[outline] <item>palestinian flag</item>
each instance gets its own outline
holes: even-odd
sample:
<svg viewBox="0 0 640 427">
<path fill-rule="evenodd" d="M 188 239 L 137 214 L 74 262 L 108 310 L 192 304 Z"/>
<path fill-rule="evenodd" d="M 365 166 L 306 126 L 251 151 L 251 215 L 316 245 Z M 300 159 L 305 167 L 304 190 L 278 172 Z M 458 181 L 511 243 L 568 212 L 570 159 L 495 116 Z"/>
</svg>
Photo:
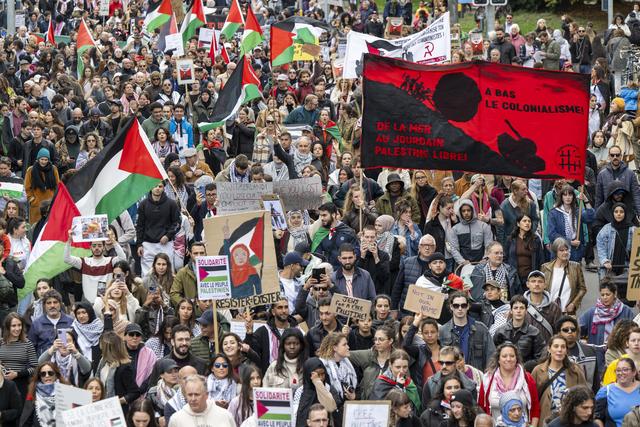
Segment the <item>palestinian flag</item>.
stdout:
<svg viewBox="0 0 640 427">
<path fill-rule="evenodd" d="M 166 37 L 169 35 L 178 33 L 178 29 L 175 14 L 172 13 L 170 19 L 161 27 L 160 32 L 157 43 L 158 50 L 166 53 L 167 49 L 166 48 Z"/>
<path fill-rule="evenodd" d="M 116 138 L 74 175 L 68 181 L 64 191 L 59 191 L 46 223 L 35 245 L 29 258 L 25 275 L 27 285 L 21 291 L 21 298 L 32 292 L 37 279 L 41 277 L 50 278 L 66 270 L 69 266 L 64 264 L 62 254 L 73 217 L 100 214 L 106 214 L 110 222 L 135 203 L 160 181 L 168 178 L 148 138 L 135 118 L 130 118 Z M 60 196 L 65 200 L 59 202 Z"/>
<path fill-rule="evenodd" d="M 180 29 L 180 33 L 182 34 L 183 43 L 186 43 L 195 35 L 198 28 L 205 25 L 206 21 L 202 0 L 194 0 L 190 9 L 185 16 Z"/>
<path fill-rule="evenodd" d="M 172 14 L 171 0 L 162 0 L 158 7 L 148 10 L 145 18 L 143 24 L 143 29 L 148 33 L 152 33 L 158 28 L 165 24 L 170 18 Z"/>
<path fill-rule="evenodd" d="M 6 197 L 16 199 L 20 199 L 25 195 L 24 191 L 24 187 L 22 178 L 12 177 L 2 177 L 0 180 L 0 197 Z"/>
<path fill-rule="evenodd" d="M 253 12 L 251 7 L 248 7 L 244 30 L 241 43 L 241 55 L 251 52 L 253 48 L 257 46 L 263 41 L 264 37 L 260 26 Z"/>
<path fill-rule="evenodd" d="M 54 6 L 51 11 L 50 19 L 46 33 L 46 38 L 45 36 L 46 41 L 52 44 L 53 45 L 55 45 L 55 18 L 56 10 Z"/>
<path fill-rule="evenodd" d="M 209 283 L 214 283 L 226 281 L 228 280 L 228 267 L 226 263 L 222 265 L 198 265 L 198 273 L 200 282 Z"/>
<path fill-rule="evenodd" d="M 254 411 L 259 423 L 270 422 L 274 425 L 286 425 L 291 422 L 292 416 L 291 402 L 292 398 L 291 391 L 287 389 L 269 388 L 254 388 L 253 392 L 254 402 Z"/>
<path fill-rule="evenodd" d="M 254 99 L 262 97 L 260 83 L 250 63 L 244 55 L 221 91 L 213 111 L 210 123 L 198 123 L 199 130 L 204 133 L 210 130 L 221 126 L 238 111 L 241 105 Z"/>
<path fill-rule="evenodd" d="M 329 121 L 324 131 L 330 134 L 333 138 L 339 142 L 343 141 L 342 140 L 341 132 L 339 128 L 336 123 L 330 120 Z"/>
<path fill-rule="evenodd" d="M 77 78 L 80 79 L 83 77 L 84 67 L 85 69 L 83 58 L 82 60 L 83 53 L 92 47 L 96 47 L 96 43 L 91 34 L 83 18 L 79 26 L 77 36 Z"/>
<path fill-rule="evenodd" d="M 244 19 L 242 15 L 238 0 L 231 0 L 231 8 L 222 28 L 221 33 L 227 41 L 231 41 L 231 40 L 241 25 L 244 25 Z"/>
<path fill-rule="evenodd" d="M 65 244 L 68 239 L 68 232 L 71 228 L 73 218 L 81 214 L 64 184 L 59 182 L 57 191 L 50 208 L 46 223 L 43 227 L 31 251 L 24 274 L 25 280 L 25 287 L 18 290 L 18 296 L 21 300 L 31 295 L 39 278 L 51 278 L 67 270 L 70 266 L 63 261 L 63 256 Z M 72 254 L 80 257 L 90 255 L 89 243 L 72 243 Z"/>
<path fill-rule="evenodd" d="M 256 217 L 246 221 L 238 226 L 231 234 L 229 238 L 229 254 L 231 254 L 237 246 L 241 245 L 247 248 L 249 252 L 249 262 L 253 268 L 263 263 L 264 257 L 264 212 Z M 219 255 L 225 255 L 224 248 L 220 248 Z M 233 273 L 233 265 L 228 269 Z M 230 263 L 232 261 L 230 256 Z"/>
<path fill-rule="evenodd" d="M 312 44 L 317 45 L 319 38 L 323 32 L 329 31 L 328 25 L 324 23 L 310 18 L 299 16 L 293 16 L 271 25 L 270 34 L 270 49 L 272 66 L 277 66 L 293 62 L 294 55 L 294 46 L 296 43 L 303 44 Z"/>
</svg>

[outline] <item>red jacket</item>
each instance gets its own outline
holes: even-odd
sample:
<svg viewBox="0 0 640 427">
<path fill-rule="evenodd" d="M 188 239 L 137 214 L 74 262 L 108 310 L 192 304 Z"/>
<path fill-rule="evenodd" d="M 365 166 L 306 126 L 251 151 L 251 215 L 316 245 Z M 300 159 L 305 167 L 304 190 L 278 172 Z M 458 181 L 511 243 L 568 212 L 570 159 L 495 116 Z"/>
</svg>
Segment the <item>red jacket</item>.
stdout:
<svg viewBox="0 0 640 427">
<path fill-rule="evenodd" d="M 540 408 L 537 389 L 535 381 L 531 375 L 522 367 L 523 371 L 525 374 L 525 378 L 531 399 L 531 403 L 528 409 L 529 419 L 529 424 L 533 418 L 540 418 Z M 491 411 L 488 391 L 491 389 L 495 374 L 490 374 L 488 382 L 486 379 L 488 374 L 484 377 L 483 385 L 480 388 L 480 392 L 478 400 L 478 404 L 487 414 L 491 415 Z"/>
</svg>

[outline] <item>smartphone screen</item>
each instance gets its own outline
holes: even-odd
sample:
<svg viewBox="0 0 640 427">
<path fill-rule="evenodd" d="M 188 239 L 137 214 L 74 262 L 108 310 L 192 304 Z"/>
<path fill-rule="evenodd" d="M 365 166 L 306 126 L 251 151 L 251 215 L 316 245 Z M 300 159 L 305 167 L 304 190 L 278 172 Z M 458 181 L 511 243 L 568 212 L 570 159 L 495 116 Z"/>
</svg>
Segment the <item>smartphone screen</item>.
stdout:
<svg viewBox="0 0 640 427">
<path fill-rule="evenodd" d="M 58 337 L 62 342 L 65 347 L 66 347 L 67 343 L 67 330 L 65 329 L 61 329 L 59 330 L 58 331 Z"/>
</svg>

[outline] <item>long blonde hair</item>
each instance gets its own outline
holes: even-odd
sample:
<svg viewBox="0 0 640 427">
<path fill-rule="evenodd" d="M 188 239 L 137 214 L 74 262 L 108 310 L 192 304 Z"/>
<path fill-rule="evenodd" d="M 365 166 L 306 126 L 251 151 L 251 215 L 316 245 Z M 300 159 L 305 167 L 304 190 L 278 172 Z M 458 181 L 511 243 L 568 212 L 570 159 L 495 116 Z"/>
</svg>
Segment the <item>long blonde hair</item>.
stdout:
<svg viewBox="0 0 640 427">
<path fill-rule="evenodd" d="M 102 359 L 108 364 L 114 366 L 118 366 L 132 362 L 126 348 L 124 341 L 113 331 L 106 331 L 100 339 L 100 347 L 102 354 Z"/>
<path fill-rule="evenodd" d="M 112 298 L 110 293 L 118 286 L 117 282 L 112 281 L 108 282 L 104 297 L 103 298 L 103 302 L 105 307 L 109 306 L 109 300 L 113 300 L 118 306 L 118 314 L 121 318 L 123 316 L 128 319 L 127 300 L 124 292 L 123 292 L 119 302 Z"/>
</svg>

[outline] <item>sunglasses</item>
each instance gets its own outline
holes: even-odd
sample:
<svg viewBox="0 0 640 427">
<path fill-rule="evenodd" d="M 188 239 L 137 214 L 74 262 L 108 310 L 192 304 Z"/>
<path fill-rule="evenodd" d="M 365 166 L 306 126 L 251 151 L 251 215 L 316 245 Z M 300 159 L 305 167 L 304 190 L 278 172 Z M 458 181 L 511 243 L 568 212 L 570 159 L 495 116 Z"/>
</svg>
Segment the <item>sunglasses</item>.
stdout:
<svg viewBox="0 0 640 427">
<path fill-rule="evenodd" d="M 621 153 L 610 153 L 609 156 L 615 158 L 621 157 Z"/>
<path fill-rule="evenodd" d="M 128 333 L 127 336 L 132 337 L 141 337 L 142 335 L 142 334 L 135 332 L 130 332 L 132 333 Z"/>
<path fill-rule="evenodd" d="M 561 328 L 561 331 L 564 333 L 575 333 L 577 330 L 577 328 L 573 327 L 564 327 L 566 328 Z"/>
<path fill-rule="evenodd" d="M 275 121 L 271 120 L 267 120 L 266 123 L 269 124 L 275 124 Z"/>
<path fill-rule="evenodd" d="M 326 287 L 314 287 L 313 289 L 316 291 L 326 291 L 329 289 Z"/>
<path fill-rule="evenodd" d="M 451 304 L 452 308 L 457 309 L 464 309 L 468 308 L 468 303 L 464 303 L 462 304 Z"/>
<path fill-rule="evenodd" d="M 51 370 L 52 371 L 46 370 L 48 371 L 40 371 L 39 376 L 41 377 L 39 378 L 51 377 L 55 377 L 56 375 L 56 373 L 55 372 Z"/>
<path fill-rule="evenodd" d="M 453 361 L 439 361 L 438 363 L 444 366 L 451 366 L 455 364 L 457 362 Z"/>
<path fill-rule="evenodd" d="M 221 369 L 219 368 L 224 368 L 224 369 L 228 368 L 228 363 L 223 363 L 218 362 L 214 363 L 214 368 Z"/>
</svg>

